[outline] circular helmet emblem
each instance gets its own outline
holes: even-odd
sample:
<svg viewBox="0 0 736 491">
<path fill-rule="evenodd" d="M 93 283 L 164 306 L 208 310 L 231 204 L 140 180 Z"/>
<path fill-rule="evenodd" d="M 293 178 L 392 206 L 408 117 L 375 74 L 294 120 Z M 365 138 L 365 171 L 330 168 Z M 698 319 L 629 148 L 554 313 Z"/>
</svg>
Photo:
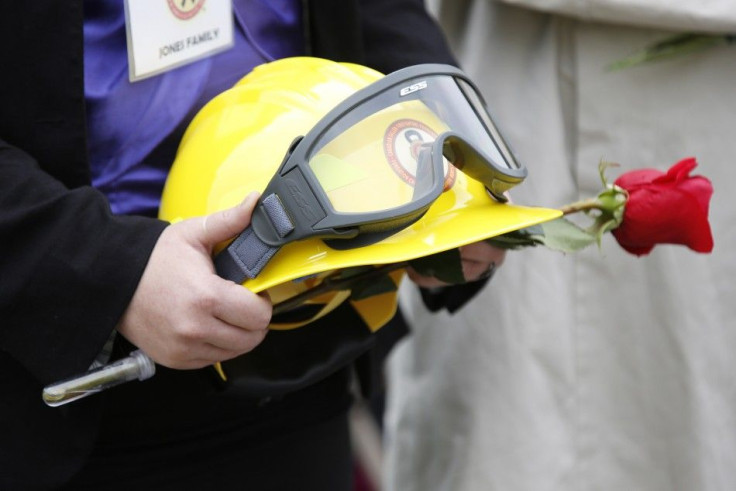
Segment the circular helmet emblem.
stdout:
<svg viewBox="0 0 736 491">
<path fill-rule="evenodd" d="M 424 123 L 411 119 L 402 119 L 396 121 L 389 126 L 384 135 L 384 152 L 388 162 L 396 174 L 404 181 L 413 186 L 416 178 L 417 161 L 420 151 L 430 145 L 437 137 L 437 133 Z M 444 172 L 445 172 L 444 191 L 450 189 L 455 182 L 456 168 L 443 158 Z"/>
</svg>

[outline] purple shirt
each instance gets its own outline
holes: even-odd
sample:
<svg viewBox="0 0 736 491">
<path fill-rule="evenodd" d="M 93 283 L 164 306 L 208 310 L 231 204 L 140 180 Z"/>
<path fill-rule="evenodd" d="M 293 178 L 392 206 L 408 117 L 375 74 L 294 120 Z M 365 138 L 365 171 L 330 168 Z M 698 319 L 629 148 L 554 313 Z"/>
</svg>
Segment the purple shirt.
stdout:
<svg viewBox="0 0 736 491">
<path fill-rule="evenodd" d="M 300 0 L 233 0 L 235 23 L 233 48 L 216 55 L 134 83 L 129 82 L 124 8 L 121 0 L 86 0 L 85 5 L 84 41 L 85 45 L 85 95 L 88 117 L 89 152 L 94 186 L 107 195 L 114 213 L 156 216 L 164 183 L 184 129 L 196 112 L 213 97 L 228 88 L 257 65 L 276 59 L 304 54 L 304 46 Z"/>
</svg>

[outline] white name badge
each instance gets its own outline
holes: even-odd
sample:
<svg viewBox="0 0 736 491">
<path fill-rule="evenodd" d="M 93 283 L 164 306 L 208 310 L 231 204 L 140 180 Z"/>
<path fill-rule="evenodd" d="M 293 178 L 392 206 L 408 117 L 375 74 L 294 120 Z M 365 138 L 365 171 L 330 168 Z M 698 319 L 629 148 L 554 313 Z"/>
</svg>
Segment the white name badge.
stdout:
<svg viewBox="0 0 736 491">
<path fill-rule="evenodd" d="M 225 50 L 233 46 L 233 25 L 232 0 L 125 0 L 129 77 L 131 81 L 137 81 L 169 70 Z"/>
</svg>

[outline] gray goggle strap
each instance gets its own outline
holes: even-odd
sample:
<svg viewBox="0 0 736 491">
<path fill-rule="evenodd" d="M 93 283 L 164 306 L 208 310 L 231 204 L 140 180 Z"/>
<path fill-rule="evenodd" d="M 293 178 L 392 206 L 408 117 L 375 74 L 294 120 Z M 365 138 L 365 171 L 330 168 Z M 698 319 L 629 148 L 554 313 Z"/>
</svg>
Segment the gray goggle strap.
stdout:
<svg viewBox="0 0 736 491">
<path fill-rule="evenodd" d="M 214 257 L 214 263 L 217 274 L 222 277 L 241 284 L 247 279 L 252 279 L 256 277 L 279 249 L 281 246 L 272 246 L 262 241 L 251 227 L 247 227 L 230 245 Z M 271 194 L 262 200 L 263 210 L 280 237 L 284 237 L 295 229 L 294 225 L 276 194 Z"/>
</svg>

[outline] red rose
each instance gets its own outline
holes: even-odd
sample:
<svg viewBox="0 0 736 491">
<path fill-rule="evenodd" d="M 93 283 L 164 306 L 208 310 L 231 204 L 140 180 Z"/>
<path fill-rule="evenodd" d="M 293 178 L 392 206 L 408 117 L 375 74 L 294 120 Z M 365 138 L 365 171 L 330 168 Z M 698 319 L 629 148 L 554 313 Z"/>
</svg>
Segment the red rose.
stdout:
<svg viewBox="0 0 736 491">
<path fill-rule="evenodd" d="M 629 252 L 641 256 L 649 253 L 656 244 L 667 243 L 685 245 L 698 252 L 710 252 L 714 246 L 708 218 L 709 201 L 713 191 L 710 181 L 703 176 L 690 176 L 689 173 L 698 165 L 694 157 L 682 160 L 671 167 L 667 173 L 651 169 L 636 170 L 623 174 L 614 183 L 629 192 L 629 196 L 624 209 L 623 223 L 611 232 L 620 245 Z"/>
</svg>

